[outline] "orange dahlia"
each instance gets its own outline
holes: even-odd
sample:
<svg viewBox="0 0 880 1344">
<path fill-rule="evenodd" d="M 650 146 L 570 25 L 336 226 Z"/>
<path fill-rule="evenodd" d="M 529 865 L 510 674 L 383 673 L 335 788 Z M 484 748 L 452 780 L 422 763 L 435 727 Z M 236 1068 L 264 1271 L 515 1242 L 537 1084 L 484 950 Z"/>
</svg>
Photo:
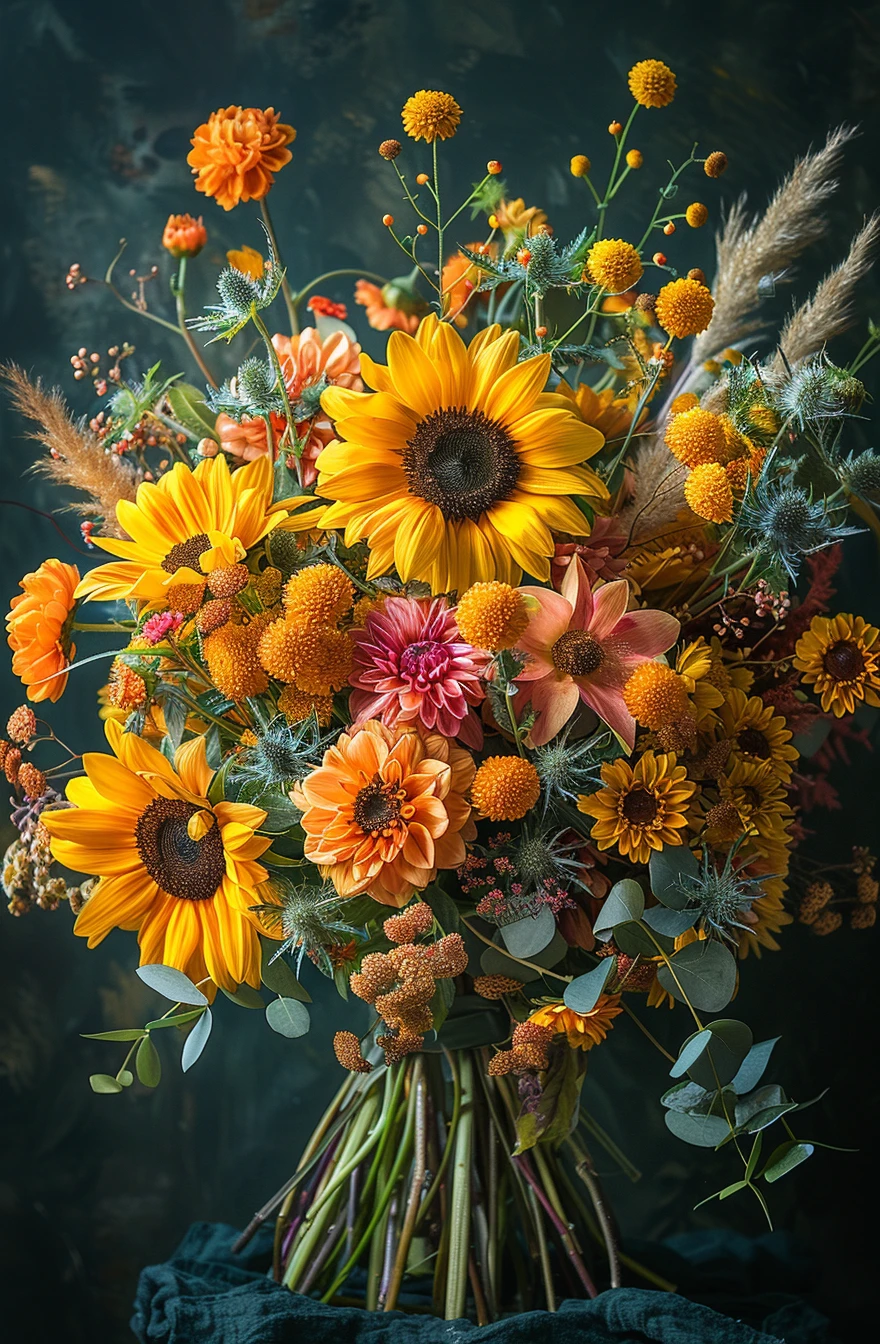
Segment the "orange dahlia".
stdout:
<svg viewBox="0 0 880 1344">
<path fill-rule="evenodd" d="M 279 122 L 273 107 L 263 110 L 230 105 L 211 114 L 207 122 L 197 128 L 192 138 L 193 148 L 186 158 L 196 177 L 195 189 L 213 198 L 227 211 L 243 201 L 264 199 L 273 184 L 274 174 L 289 162 L 292 156 L 287 146 L 295 139 L 296 131 L 292 126 Z"/>
<path fill-rule="evenodd" d="M 318 865 L 344 898 L 366 893 L 382 904 L 401 907 L 433 881 L 439 868 L 457 868 L 466 857 L 465 841 L 476 835 L 465 796 L 476 771 L 470 754 L 437 734 L 422 735 L 406 728 L 390 729 L 373 719 L 351 734 L 343 733 L 324 755 L 322 764 L 293 789 L 292 799 L 302 812 L 306 858 Z"/>
<path fill-rule="evenodd" d="M 18 584 L 24 592 L 11 600 L 7 621 L 8 643 L 13 652 L 12 669 L 27 688 L 28 699 L 34 702 L 46 700 L 58 701 L 68 683 L 66 669 L 75 655 L 75 647 L 70 640 L 71 619 L 75 605 L 74 594 L 80 578 L 77 567 L 55 559 L 43 561 L 37 571 L 24 576 Z"/>
</svg>

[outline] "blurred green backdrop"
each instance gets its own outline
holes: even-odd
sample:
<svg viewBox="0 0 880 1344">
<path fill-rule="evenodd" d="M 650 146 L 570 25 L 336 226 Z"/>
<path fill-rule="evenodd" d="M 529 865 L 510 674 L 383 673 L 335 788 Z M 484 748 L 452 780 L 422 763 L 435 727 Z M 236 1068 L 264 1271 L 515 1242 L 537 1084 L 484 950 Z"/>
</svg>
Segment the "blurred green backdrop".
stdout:
<svg viewBox="0 0 880 1344">
<path fill-rule="evenodd" d="M 826 244 L 807 259 L 795 280 L 800 293 L 840 256 L 861 219 L 877 205 L 880 7 L 777 3 L 727 9 L 679 0 L 602 7 L 579 0 L 421 0 L 134 0 L 111 10 L 80 0 L 3 0 L 0 66 L 5 198 L 0 299 L 2 354 L 63 389 L 78 412 L 98 410 L 93 392 L 73 382 L 69 356 L 81 346 L 102 351 L 127 339 L 139 348 L 128 370 L 141 373 L 156 360 L 198 382 L 180 343 L 116 305 L 97 285 L 68 293 L 63 280 L 70 262 L 101 275 L 121 236 L 130 244 L 118 276 L 160 265 L 150 304 L 162 312 L 171 262 L 158 243 L 169 212 L 203 212 L 210 239 L 192 274 L 191 308 L 207 300 L 227 247 L 263 244 L 254 204 L 227 214 L 195 194 L 185 159 L 191 130 L 221 103 L 272 105 L 299 130 L 293 158 L 273 189 L 272 210 L 295 286 L 332 267 L 361 266 L 394 276 L 407 268 L 378 221 L 385 210 L 404 216 L 393 174 L 374 152 L 380 139 L 400 133 L 399 108 L 418 87 L 448 88 L 465 109 L 458 137 L 443 153 L 448 200 L 460 199 L 490 157 L 502 158 L 510 192 L 544 208 L 561 237 L 580 228 L 586 194 L 566 169 L 576 151 L 601 163 L 608 150 L 607 123 L 628 108 L 625 74 L 634 60 L 657 55 L 676 70 L 680 91 L 671 109 L 640 115 L 635 140 L 646 160 L 616 216 L 623 237 L 644 217 L 644 201 L 694 142 L 728 151 L 732 167 L 723 179 L 694 191 L 713 209 L 743 191 L 759 206 L 796 156 L 842 119 L 864 123 L 846 162 Z M 81 1040 L 78 1033 L 140 1020 L 155 1000 L 133 977 L 134 937 L 118 933 L 92 954 L 72 938 L 68 914 L 63 910 L 15 921 L 0 914 L 0 1215 L 4 1316 L 13 1312 L 15 1342 L 123 1340 L 137 1269 L 168 1254 L 191 1217 L 242 1222 L 285 1176 L 338 1079 L 329 1042 L 342 1017 L 336 997 L 313 972 L 314 1029 L 304 1041 L 286 1042 L 267 1031 L 261 1018 L 221 1002 L 213 1040 L 197 1069 L 184 1080 L 166 1046 L 166 1077 L 154 1095 L 136 1087 L 119 1098 L 94 1097 L 85 1080 L 113 1048 Z M 776 1072 L 796 1098 L 832 1088 L 808 1120 L 813 1137 L 859 1149 L 856 1154 L 821 1154 L 774 1192 L 778 1222 L 800 1239 L 817 1304 L 831 1313 L 842 1337 L 868 1317 L 876 1239 L 858 1192 L 870 1187 L 878 1090 L 873 1045 L 875 935 L 843 930 L 829 944 L 793 927 L 780 954 L 747 963 L 738 1007 L 762 1034 L 783 1033 Z M 723 1223 L 755 1236 L 763 1231 L 756 1206 L 691 1206 L 719 1185 L 717 1161 L 670 1138 L 653 1099 L 664 1087 L 663 1069 L 626 1021 L 591 1059 L 587 1100 L 645 1174 L 636 1187 L 609 1173 L 609 1185 L 629 1236 L 649 1238 Z M 59 498 L 27 473 L 35 453 L 5 405 L 0 422 L 3 509 L 0 543 L 5 592 L 49 554 L 81 563 L 47 520 L 13 507 L 10 499 L 57 511 Z M 845 859 L 852 843 L 877 845 L 877 795 L 872 758 L 860 754 L 844 783 L 845 810 L 810 820 L 823 852 Z M 75 676 L 50 717 L 60 733 L 82 750 L 102 745 L 94 700 L 107 668 L 99 662 Z M 877 548 L 865 535 L 849 545 L 841 602 L 878 620 Z M 712 229 L 680 231 L 666 249 L 674 265 L 711 267 Z M 325 291 L 349 306 L 366 349 L 381 351 L 343 282 Z M 6 656 L 0 663 L 2 718 L 22 700 Z M 876 278 L 866 286 L 859 321 L 880 313 Z M 682 1030 L 658 1013 L 651 1027 L 672 1041 Z M 839 362 L 862 342 L 859 328 L 834 351 Z M 77 521 L 58 511 L 58 526 L 78 546 Z M 790 298 L 782 288 L 769 310 L 782 313 Z M 409 145 L 405 165 L 413 173 L 423 165 Z"/>
</svg>

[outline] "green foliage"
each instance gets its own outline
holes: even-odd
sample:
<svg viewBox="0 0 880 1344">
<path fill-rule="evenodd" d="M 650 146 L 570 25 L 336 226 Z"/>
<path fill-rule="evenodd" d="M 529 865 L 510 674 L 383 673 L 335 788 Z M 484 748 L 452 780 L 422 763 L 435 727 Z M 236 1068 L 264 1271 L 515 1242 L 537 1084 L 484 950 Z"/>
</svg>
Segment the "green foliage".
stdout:
<svg viewBox="0 0 880 1344">
<path fill-rule="evenodd" d="M 167 390 L 166 399 L 173 418 L 195 439 L 209 438 L 217 440 L 217 432 L 215 426 L 216 417 L 209 409 L 202 393 L 191 384 L 178 382 Z"/>
<path fill-rule="evenodd" d="M 310 1026 L 310 1016 L 308 1010 L 299 999 L 280 997 L 271 1001 L 266 1007 L 265 1014 L 267 1022 L 273 1031 L 287 1038 L 297 1038 L 307 1033 Z"/>
<path fill-rule="evenodd" d="M 679 1001 L 689 1003 L 695 1008 L 711 1012 L 721 1011 L 731 1000 L 736 984 L 736 962 L 731 952 L 719 942 L 707 939 L 689 944 L 673 954 L 668 965 L 661 966 L 658 972 L 658 979 L 663 988 Z"/>
<path fill-rule="evenodd" d="M 562 1044 L 552 1050 L 550 1066 L 542 1077 L 540 1093 L 536 1100 L 525 1100 L 516 1121 L 517 1144 L 514 1152 L 518 1155 L 541 1143 L 557 1147 L 572 1133 L 577 1123 L 580 1095 L 586 1073 L 586 1057 L 583 1051 L 571 1049 Z"/>
<path fill-rule="evenodd" d="M 563 997 L 563 1001 L 567 1007 L 580 1014 L 589 1013 L 595 1007 L 616 967 L 616 959 L 612 957 L 605 957 L 592 970 L 576 978 L 567 985 Z"/>
</svg>

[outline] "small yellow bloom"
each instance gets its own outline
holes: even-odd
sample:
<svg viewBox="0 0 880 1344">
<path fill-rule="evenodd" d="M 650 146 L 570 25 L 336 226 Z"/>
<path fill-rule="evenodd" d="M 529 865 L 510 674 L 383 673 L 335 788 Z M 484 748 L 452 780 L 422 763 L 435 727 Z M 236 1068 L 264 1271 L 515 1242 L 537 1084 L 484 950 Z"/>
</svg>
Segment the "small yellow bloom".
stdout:
<svg viewBox="0 0 880 1344">
<path fill-rule="evenodd" d="M 655 309 L 659 325 L 672 336 L 682 338 L 700 333 L 708 327 L 714 310 L 714 301 L 707 287 L 690 278 L 680 278 L 665 285 L 659 292 Z"/>
<path fill-rule="evenodd" d="M 665 436 L 665 443 L 675 457 L 687 467 L 694 468 L 706 463 L 719 462 L 725 457 L 726 441 L 720 417 L 702 409 L 697 405 L 673 415 L 668 424 Z"/>
<path fill-rule="evenodd" d="M 684 487 L 685 499 L 694 513 L 710 522 L 723 523 L 732 521 L 733 494 L 731 484 L 724 467 L 716 462 L 708 462 L 695 468 L 685 482 Z"/>
<path fill-rule="evenodd" d="M 623 696 L 626 707 L 639 724 L 654 731 L 679 722 L 689 713 L 690 708 L 685 681 L 674 669 L 664 663 L 648 659 L 637 666 L 623 687 Z"/>
<path fill-rule="evenodd" d="M 556 1034 L 564 1034 L 570 1047 L 587 1051 L 604 1040 L 614 1018 L 623 1011 L 619 1006 L 619 995 L 602 995 L 591 1012 L 580 1014 L 560 1003 L 550 1004 L 537 1010 L 528 1020 L 540 1026 L 551 1028 Z"/>
<path fill-rule="evenodd" d="M 695 202 L 687 206 L 685 213 L 686 221 L 690 227 L 695 228 L 701 227 L 707 222 L 709 215 L 708 209 L 703 203 Z"/>
<path fill-rule="evenodd" d="M 533 763 L 518 756 L 496 756 L 486 759 L 478 770 L 472 786 L 472 797 L 474 805 L 482 815 L 493 821 L 511 821 L 521 819 L 537 802 L 540 795 L 540 781 Z"/>
<path fill-rule="evenodd" d="M 625 157 L 627 165 L 630 169 L 635 170 L 640 169 L 643 165 L 643 156 L 640 150 L 632 149 L 627 152 Z"/>
<path fill-rule="evenodd" d="M 496 652 L 513 647 L 525 631 L 529 620 L 529 612 L 526 598 L 510 585 L 496 581 L 475 583 L 462 595 L 455 613 L 457 625 L 462 638 L 474 647 Z"/>
<path fill-rule="evenodd" d="M 794 665 L 802 674 L 803 683 L 814 687 L 821 700 L 822 709 L 838 718 L 851 713 L 863 702 L 872 706 L 880 706 L 880 630 L 864 621 L 863 617 L 839 614 L 833 617 L 814 616 L 808 631 L 798 640 L 795 651 Z"/>
<path fill-rule="evenodd" d="M 619 239 L 604 239 L 595 243 L 588 252 L 586 266 L 590 280 L 613 294 L 623 293 L 634 286 L 643 275 L 643 266 L 637 249 L 629 242 Z"/>
<path fill-rule="evenodd" d="M 669 67 L 661 61 L 654 59 L 648 59 L 637 63 L 629 72 L 628 81 L 630 90 L 637 103 L 645 107 L 663 108 L 673 101 L 676 90 L 676 77 Z"/>
<path fill-rule="evenodd" d="M 591 161 L 585 154 L 579 154 L 572 157 L 570 161 L 570 172 L 575 177 L 584 177 L 590 172 L 591 166 Z"/>
<path fill-rule="evenodd" d="M 229 250 L 226 254 L 227 262 L 236 270 L 246 275 L 257 282 L 263 277 L 265 265 L 264 260 L 259 251 L 246 244 L 242 248 Z"/>
<path fill-rule="evenodd" d="M 462 109 L 450 94 L 439 91 L 419 90 L 408 99 L 402 111 L 402 120 L 406 133 L 415 140 L 423 139 L 429 144 L 439 139 L 443 140 L 453 137 L 461 119 Z"/>
</svg>

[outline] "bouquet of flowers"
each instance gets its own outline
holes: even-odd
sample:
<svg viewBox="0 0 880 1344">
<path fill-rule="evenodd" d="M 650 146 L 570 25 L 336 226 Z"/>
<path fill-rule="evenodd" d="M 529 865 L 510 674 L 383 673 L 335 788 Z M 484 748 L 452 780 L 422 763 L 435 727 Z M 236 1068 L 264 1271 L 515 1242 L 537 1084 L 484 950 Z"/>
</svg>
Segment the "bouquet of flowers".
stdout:
<svg viewBox="0 0 880 1344">
<path fill-rule="evenodd" d="M 441 160 L 463 114 L 449 93 L 420 90 L 403 107 L 407 151 L 393 138 L 378 146 L 408 222 L 381 221 L 408 260 L 400 278 L 347 269 L 292 283 L 267 205 L 274 178 L 290 162 L 295 131 L 271 109 L 222 107 L 195 131 L 189 156 L 197 190 L 227 211 L 259 201 L 264 235 L 227 258 L 212 307 L 187 317 L 187 271 L 208 238 L 202 217 L 171 216 L 164 230 L 175 316 L 162 316 L 149 297 L 159 266 L 121 290 L 72 264 L 67 287 L 101 284 L 132 313 L 177 334 L 200 379 L 150 366 L 135 379 L 132 344 L 72 356 L 74 379 L 93 383 L 103 409 L 84 421 L 16 366 L 5 374 L 45 453 L 38 469 L 75 497 L 85 541 L 110 557 L 87 572 L 54 557 L 23 578 L 7 619 L 14 669 L 28 690 L 0 745 L 19 835 L 5 855 L 3 879 L 13 915 L 68 904 L 90 948 L 116 928 L 137 932 L 141 980 L 173 1006 L 146 1023 L 92 1034 L 121 1049 L 119 1068 L 89 1080 L 100 1095 L 156 1085 L 175 1039 L 188 1070 L 208 1043 L 217 990 L 289 1039 L 309 1031 L 310 969 L 336 982 L 340 1089 L 289 1178 L 253 1222 L 276 1216 L 274 1276 L 292 1289 L 388 1310 L 422 1296 L 438 1314 L 479 1320 L 620 1284 L 623 1269 L 660 1281 L 623 1254 L 592 1154 L 627 1161 L 590 1112 L 587 1059 L 626 1014 L 667 1061 L 666 1126 L 682 1142 L 719 1150 L 723 1199 L 742 1190 L 768 1210 L 769 1187 L 815 1152 L 798 1103 L 767 1075 L 774 1043 L 729 1013 L 741 976 L 760 973 L 794 915 L 819 934 L 874 925 L 878 886 L 866 848 L 834 867 L 798 852 L 802 812 L 834 796 L 828 773 L 880 701 L 880 630 L 832 607 L 841 538 L 879 522 L 880 458 L 845 442 L 866 397 L 858 372 L 880 345 L 876 327 L 849 366 L 835 365 L 826 344 L 845 328 L 879 228 L 868 221 L 844 258 L 769 342 L 759 305 L 823 228 L 821 211 L 850 132 L 843 128 L 798 163 L 759 217 L 735 202 L 719 228 L 715 281 L 687 265 L 687 239 L 711 214 L 686 185 L 689 173 L 713 191 L 728 158 L 696 149 L 651 188 L 639 240 L 615 238 L 608 217 L 644 163 L 632 140 L 636 119 L 672 103 L 677 80 L 662 61 L 642 60 L 629 72 L 632 113 L 611 126 L 603 170 L 578 153 L 569 168 L 583 192 L 584 229 L 563 242 L 542 210 L 510 196 L 495 159 L 462 204 L 446 203 Z M 98 695 L 109 750 L 80 754 L 35 715 L 85 662 L 73 642 L 89 631 L 113 636 L 109 679 Z M 388 333 L 384 364 L 363 351 L 342 300 L 350 274 L 368 327 Z M 666 1006 L 682 1013 L 680 1047 L 668 1053 L 647 1023 Z M 234 341 L 235 371 L 218 367 Z"/>
</svg>

